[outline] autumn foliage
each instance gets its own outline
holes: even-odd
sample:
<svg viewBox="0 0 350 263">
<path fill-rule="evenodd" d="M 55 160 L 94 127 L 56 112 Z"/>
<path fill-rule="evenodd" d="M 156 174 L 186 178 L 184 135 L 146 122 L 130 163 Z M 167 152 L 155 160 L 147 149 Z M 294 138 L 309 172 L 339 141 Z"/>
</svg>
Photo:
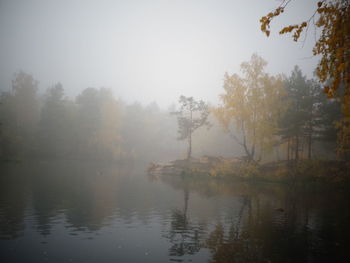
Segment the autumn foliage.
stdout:
<svg viewBox="0 0 350 263">
<path fill-rule="evenodd" d="M 278 138 L 275 136 L 278 129 L 278 118 L 286 109 L 286 105 L 282 99 L 285 95 L 282 78 L 281 76 L 271 76 L 265 72 L 266 61 L 254 53 L 249 61 L 241 64 L 242 77 L 237 74 L 230 75 L 225 73 L 224 87 L 225 93 L 220 95 L 221 103 L 219 107 L 213 109 L 214 114 L 220 123 L 239 145 L 241 145 L 248 159 L 258 161 L 262 159 L 262 155 L 270 151 Z M 236 136 L 233 130 L 239 132 L 242 136 Z"/>
<path fill-rule="evenodd" d="M 313 48 L 313 54 L 321 57 L 316 69 L 316 73 L 319 79 L 324 85 L 324 91 L 329 98 L 337 97 L 341 99 L 343 118 L 337 125 L 340 131 L 338 136 L 339 146 L 339 153 L 349 155 L 350 151 L 350 1 L 346 0 L 335 0 L 325 1 L 319 1 L 315 7 L 315 12 L 306 20 L 300 23 L 293 25 L 289 25 L 281 29 L 279 33 L 284 34 L 288 33 L 292 34 L 294 41 L 299 41 L 302 32 L 306 32 L 312 22 L 320 31 L 320 35 Z M 270 24 L 273 19 L 283 13 L 291 0 L 285 0 L 276 9 L 260 19 L 261 25 L 261 29 L 268 37 L 270 34 Z"/>
</svg>

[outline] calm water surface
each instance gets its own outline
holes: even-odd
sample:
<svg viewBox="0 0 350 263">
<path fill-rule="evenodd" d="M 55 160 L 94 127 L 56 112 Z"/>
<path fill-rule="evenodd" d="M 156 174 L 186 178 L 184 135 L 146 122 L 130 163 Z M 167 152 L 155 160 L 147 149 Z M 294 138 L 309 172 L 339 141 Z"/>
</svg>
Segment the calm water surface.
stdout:
<svg viewBox="0 0 350 263">
<path fill-rule="evenodd" d="M 156 178 L 147 178 L 144 165 L 115 165 L 93 162 L 41 161 L 43 162 L 2 163 L 0 167 L 0 252 L 1 262 L 350 262 L 350 199 L 348 191 L 298 189 L 277 184 L 253 184 L 204 179 L 199 181 L 174 177 Z"/>
</svg>

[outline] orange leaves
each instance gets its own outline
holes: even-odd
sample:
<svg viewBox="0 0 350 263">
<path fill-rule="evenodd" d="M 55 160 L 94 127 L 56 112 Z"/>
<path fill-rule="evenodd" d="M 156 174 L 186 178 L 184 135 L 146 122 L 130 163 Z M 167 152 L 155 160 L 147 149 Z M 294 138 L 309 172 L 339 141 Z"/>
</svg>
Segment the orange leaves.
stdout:
<svg viewBox="0 0 350 263">
<path fill-rule="evenodd" d="M 273 18 L 278 16 L 285 11 L 284 10 L 284 9 L 288 2 L 283 6 L 279 6 L 281 7 L 276 8 L 274 12 L 271 12 L 264 16 L 260 19 L 261 27 L 261 31 L 266 34 L 268 38 L 270 34 L 270 24 Z M 293 37 L 294 41 L 297 41 L 300 37 L 301 34 L 303 30 L 308 24 L 309 23 L 305 21 L 300 24 L 294 25 L 290 25 L 283 28 L 279 33 L 280 34 L 290 33 L 294 31 Z M 321 3 L 320 8 L 322 5 Z"/>
<path fill-rule="evenodd" d="M 350 116 L 350 25 L 350 0 L 324 0 L 318 2 L 313 15 L 306 21 L 299 24 L 286 26 L 278 33 L 282 34 L 291 33 L 294 41 L 298 41 L 303 31 L 314 18 L 316 14 L 318 18 L 315 24 L 316 28 L 320 29 L 320 37 L 316 42 L 313 49 L 313 55 L 321 57 L 316 69 L 317 76 L 321 82 L 329 82 L 324 90 L 328 98 L 340 97 L 342 101 L 342 108 L 343 116 Z M 269 13 L 269 14 L 261 19 L 261 29 L 268 37 L 270 33 L 270 23 L 273 18 L 282 12 Z M 340 139 L 338 147 L 342 151 L 350 151 L 350 141 L 345 142 Z M 339 132 L 343 132 L 345 137 L 350 138 L 350 131 L 342 130 Z M 286 1 L 282 1 L 284 5 L 282 9 L 286 6 Z"/>
<path fill-rule="evenodd" d="M 294 41 L 298 41 L 299 38 L 303 30 L 307 25 L 309 23 L 305 22 L 300 23 L 302 24 L 292 25 L 288 26 L 283 28 L 279 33 L 280 34 L 290 33 L 294 31 L 293 37 Z"/>
<path fill-rule="evenodd" d="M 343 73 L 344 72 L 346 67 L 345 64 L 346 63 L 341 63 L 338 67 L 337 69 L 339 73 Z"/>
<path fill-rule="evenodd" d="M 295 29 L 299 27 L 299 25 L 291 25 L 286 27 L 285 27 L 278 33 L 281 34 L 289 33 L 291 32 Z"/>
<path fill-rule="evenodd" d="M 265 16 L 260 19 L 261 25 L 261 31 L 265 33 L 267 36 L 267 38 L 270 34 L 270 30 L 267 30 L 271 27 L 269 26 L 271 19 L 266 16 Z"/>
<path fill-rule="evenodd" d="M 313 54 L 316 56 L 320 54 L 321 58 L 316 70 L 318 76 L 321 82 L 331 81 L 327 92 L 328 96 L 332 96 L 336 95 L 339 85 L 343 84 L 345 87 L 345 91 L 350 90 L 350 53 L 349 49 L 350 29 L 350 2 L 346 0 L 334 0 L 332 1 L 318 1 L 315 9 L 315 13 L 306 21 L 299 24 L 290 25 L 286 26 L 279 31 L 279 34 L 291 33 L 294 41 L 298 41 L 302 33 L 317 13 L 319 17 L 314 26 L 321 30 L 319 39 L 317 40 L 313 49 Z M 286 5 L 281 7 L 261 18 L 261 29 L 268 37 L 270 33 L 270 23 L 272 19 L 282 13 Z M 350 96 L 349 92 L 345 92 L 343 96 Z"/>
<path fill-rule="evenodd" d="M 268 38 L 270 34 L 270 23 L 273 18 L 279 15 L 284 12 L 284 7 L 279 7 L 273 12 L 271 12 L 264 16 L 260 19 L 261 27 L 261 31 L 265 33 Z"/>
<path fill-rule="evenodd" d="M 239 144 L 243 146 L 248 156 L 254 157 L 254 152 L 251 147 L 259 149 L 261 154 L 271 150 L 276 138 L 277 124 L 279 114 L 284 111 L 286 104 L 281 98 L 284 96 L 284 91 L 283 80 L 281 76 L 271 77 L 264 70 L 267 62 L 256 54 L 253 54 L 250 61 L 241 63 L 242 76 L 235 74 L 225 74 L 224 85 L 225 93 L 220 96 L 221 104 L 219 107 L 213 110 L 215 116 L 227 133 L 232 127 L 233 122 L 236 128 L 243 136 L 242 140 L 235 138 Z"/>
<path fill-rule="evenodd" d="M 350 22 L 349 11 L 350 13 L 349 3 L 343 2 L 343 4 L 336 3 L 332 3 L 324 4 L 321 11 L 319 7 L 317 11 L 321 14 L 316 26 L 322 28 L 322 34 L 319 40 L 317 41 L 313 50 L 314 55 L 321 55 L 322 58 L 317 68 L 317 74 L 322 82 L 331 79 L 330 91 L 335 94 L 342 82 L 345 86 L 345 91 L 350 90 L 350 87 L 346 80 L 349 76 L 349 48 L 346 44 L 350 36 Z M 344 104 L 346 101 L 347 93 L 345 92 L 343 98 Z"/>
</svg>

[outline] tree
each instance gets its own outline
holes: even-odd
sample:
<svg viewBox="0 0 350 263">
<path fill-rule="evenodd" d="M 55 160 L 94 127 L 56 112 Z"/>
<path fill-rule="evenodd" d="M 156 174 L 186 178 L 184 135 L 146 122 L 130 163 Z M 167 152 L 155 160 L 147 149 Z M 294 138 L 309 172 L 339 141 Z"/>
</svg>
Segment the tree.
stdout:
<svg viewBox="0 0 350 263">
<path fill-rule="evenodd" d="M 213 110 L 216 117 L 227 132 L 232 132 L 232 124 L 234 124 L 236 130 L 241 134 L 241 138 L 233 133 L 230 133 L 236 142 L 242 146 L 249 161 L 255 160 L 257 147 L 260 154 L 259 160 L 261 159 L 264 152 L 271 150 L 276 143 L 276 138 L 278 119 L 284 110 L 285 106 L 283 102 L 284 94 L 282 76 L 273 77 L 264 72 L 264 68 L 268 63 L 257 55 L 253 54 L 250 61 L 241 64 L 242 77 L 237 74 L 230 75 L 226 72 L 224 82 L 224 87 L 225 93 L 220 96 L 222 104 Z"/>
<path fill-rule="evenodd" d="M 311 159 L 311 153 L 315 122 L 316 107 L 317 103 L 316 98 L 316 93 L 319 87 L 313 80 L 307 80 L 305 76 L 303 76 L 301 70 L 296 65 L 290 77 L 285 80 L 285 88 L 287 93 L 288 107 L 286 111 L 279 121 L 279 133 L 284 141 L 287 141 L 287 156 L 288 161 L 293 155 L 295 160 L 298 160 L 303 148 L 303 143 L 307 143 L 307 148 L 308 158 Z"/>
<path fill-rule="evenodd" d="M 32 149 L 34 136 L 35 131 L 39 117 L 39 106 L 37 98 L 37 94 L 38 82 L 31 75 L 21 71 L 15 74 L 12 83 L 12 90 L 9 92 L 4 92 L 1 96 L 0 121 L 2 125 L 1 146 L 2 150 L 1 151 L 4 156 L 11 156 L 15 157 L 19 154 L 29 153 Z"/>
<path fill-rule="evenodd" d="M 73 152 L 75 138 L 74 135 L 75 128 L 74 124 L 76 121 L 76 108 L 70 100 L 64 96 L 64 90 L 61 83 L 58 83 L 48 88 L 44 97 L 41 112 L 41 116 L 39 124 L 38 143 L 39 141 L 38 148 L 40 154 L 60 156 L 66 155 Z"/>
<path fill-rule="evenodd" d="M 342 120 L 341 106 L 340 108 L 341 103 L 339 98 L 327 98 L 322 91 L 323 90 L 319 87 L 315 95 L 316 96 L 315 100 L 316 100 L 315 110 L 314 123 L 315 127 L 313 136 L 315 140 L 323 142 L 323 146 L 328 146 L 328 151 L 335 152 L 337 143 L 337 137 L 338 129 L 335 124 Z"/>
<path fill-rule="evenodd" d="M 313 54 L 321 56 L 316 71 L 318 77 L 321 82 L 325 84 L 324 91 L 329 98 L 341 97 L 341 107 L 343 118 L 337 122 L 338 134 L 338 150 L 339 154 L 344 154 L 345 158 L 350 156 L 350 0 L 324 0 L 318 2 L 313 15 L 306 20 L 298 24 L 286 26 L 280 30 L 280 34 L 292 33 L 294 41 L 298 41 L 303 31 L 307 32 L 310 24 L 313 23 L 315 27 L 320 29 L 320 35 L 313 48 Z M 270 24 L 273 19 L 283 13 L 286 7 L 292 0 L 283 0 L 281 4 L 275 11 L 268 14 L 260 19 L 261 25 L 261 29 L 268 37 L 270 34 Z M 318 17 L 316 23 L 314 21 L 316 16 Z"/>
<path fill-rule="evenodd" d="M 78 146 L 80 153 L 99 157 L 113 158 L 120 154 L 120 136 L 121 112 L 118 101 L 115 100 L 110 89 L 100 88 L 101 89 L 89 88 L 83 90 L 81 94 L 77 96 L 76 100 L 78 107 L 78 131 L 79 135 L 78 140 Z"/>
<path fill-rule="evenodd" d="M 182 95 L 179 99 L 180 107 L 180 111 L 175 112 L 171 113 L 177 116 L 178 124 L 178 131 L 179 135 L 178 139 L 183 140 L 188 139 L 188 146 L 187 159 L 191 159 L 192 149 L 192 135 L 194 131 L 200 127 L 209 125 L 209 122 L 207 121 L 209 114 L 209 109 L 207 104 L 203 100 L 197 101 L 192 98 L 194 97 L 186 97 Z"/>
<path fill-rule="evenodd" d="M 100 125 L 97 134 L 96 138 L 96 142 L 99 147 L 100 151 L 106 153 L 109 158 L 116 158 L 120 157 L 121 151 L 120 143 L 121 139 L 120 135 L 121 131 L 121 111 L 120 106 L 118 101 L 114 98 L 110 89 L 101 88 L 99 91 L 100 95 L 100 116 L 101 114 Z"/>
<path fill-rule="evenodd" d="M 14 98 L 13 104 L 15 113 L 14 120 L 15 124 L 24 137 L 32 136 L 37 124 L 39 117 L 39 106 L 37 97 L 38 81 L 34 79 L 31 75 L 24 72 L 15 73 L 15 77 L 12 83 L 13 98 Z"/>
</svg>

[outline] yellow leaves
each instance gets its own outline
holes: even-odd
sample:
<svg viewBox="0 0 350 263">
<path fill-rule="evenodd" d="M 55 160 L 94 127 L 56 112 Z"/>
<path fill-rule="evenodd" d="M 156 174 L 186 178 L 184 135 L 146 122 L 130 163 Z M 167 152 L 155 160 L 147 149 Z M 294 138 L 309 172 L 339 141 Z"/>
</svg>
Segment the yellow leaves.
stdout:
<svg viewBox="0 0 350 263">
<path fill-rule="evenodd" d="M 324 92 L 325 92 L 328 98 L 334 98 L 334 90 L 330 88 L 328 86 L 324 88 Z"/>
<path fill-rule="evenodd" d="M 271 11 L 267 16 L 268 18 L 272 18 L 274 15 Z"/>
<path fill-rule="evenodd" d="M 279 15 L 284 12 L 284 7 L 277 7 L 274 12 L 271 12 L 264 16 L 260 19 L 261 27 L 261 31 L 265 33 L 268 38 L 270 34 L 270 23 L 273 18 Z"/>
<path fill-rule="evenodd" d="M 324 87 L 324 91 L 328 98 L 340 97 L 342 104 L 342 111 L 344 118 L 337 124 L 338 132 L 338 144 L 337 148 L 339 154 L 350 153 L 350 61 L 350 1 L 342 0 L 331 0 L 327 1 L 318 1 L 315 9 L 315 13 L 306 21 L 299 24 L 286 26 L 280 30 L 280 34 L 291 33 L 294 41 L 298 41 L 303 31 L 314 18 L 316 14 L 318 17 L 315 27 L 320 29 L 320 35 L 313 48 L 313 54 L 321 57 L 316 69 L 316 74 L 321 82 L 328 82 L 326 87 Z M 270 13 L 260 20 L 262 31 L 268 36 L 270 33 L 270 21 L 275 17 L 275 13 Z"/>
<path fill-rule="evenodd" d="M 265 17 L 264 15 L 260 20 L 261 26 L 261 31 L 266 34 L 268 38 L 270 34 L 270 24 L 273 18 L 280 15 L 280 14 L 284 12 L 284 7 L 280 6 L 273 12 L 268 13 Z M 280 30 L 279 34 L 281 34 L 290 33 L 294 31 L 293 37 L 294 41 L 297 41 L 300 37 L 301 34 L 303 30 L 308 24 L 309 23 L 305 21 L 301 23 L 296 25 L 290 25 L 285 27 Z M 319 7 L 319 9 L 322 5 L 322 3 Z"/>
<path fill-rule="evenodd" d="M 268 29 L 270 28 L 269 23 L 270 25 L 271 18 L 267 17 L 269 16 L 265 16 L 260 19 L 261 25 L 261 31 L 265 33 L 267 36 L 267 38 L 270 34 L 270 31 Z"/>
<path fill-rule="evenodd" d="M 306 27 L 307 26 L 307 22 L 302 22 L 300 26 L 301 27 Z"/>
<path fill-rule="evenodd" d="M 340 63 L 341 64 L 345 64 L 342 62 L 340 62 L 344 60 L 346 51 L 345 48 L 340 47 L 336 49 L 335 55 L 335 59 L 339 61 Z"/>
<path fill-rule="evenodd" d="M 232 160 L 228 159 L 222 159 L 221 161 L 213 165 L 215 166 L 210 170 L 209 174 L 214 177 L 222 175 L 231 175 L 233 170 L 234 172 L 237 165 Z"/>
<path fill-rule="evenodd" d="M 341 63 L 338 67 L 337 69 L 339 73 L 340 72 L 341 73 L 345 71 L 346 66 L 345 63 Z"/>
<path fill-rule="evenodd" d="M 315 25 L 318 27 L 321 27 L 325 25 L 325 20 L 323 16 L 320 16 Z"/>
<path fill-rule="evenodd" d="M 228 132 L 233 121 L 237 130 L 245 136 L 246 142 L 259 148 L 261 152 L 268 151 L 273 145 L 274 134 L 276 134 L 277 124 L 277 118 L 285 106 L 282 99 L 285 93 L 282 78 L 282 76 L 272 77 L 263 72 L 267 62 L 260 57 L 254 54 L 249 62 L 245 62 L 241 64 L 242 77 L 235 74 L 231 75 L 225 74 L 224 87 L 225 93 L 220 96 L 222 105 L 213 110 L 215 116 L 223 127 Z M 246 144 L 245 140 L 238 143 L 242 145 Z"/>
<path fill-rule="evenodd" d="M 274 12 L 273 16 L 277 16 L 284 12 L 284 7 L 280 7 L 276 8 L 275 12 Z"/>
<path fill-rule="evenodd" d="M 295 28 L 298 28 L 298 25 L 289 25 L 291 26 L 284 27 L 279 33 L 279 34 L 283 34 L 292 32 Z"/>
<path fill-rule="evenodd" d="M 324 91 L 325 94 L 328 94 L 329 90 L 329 86 L 325 86 L 323 91 Z"/>
<path fill-rule="evenodd" d="M 342 8 L 337 4 L 332 3 L 323 6 L 323 10 L 321 10 L 321 15 L 316 25 L 318 27 L 322 27 L 322 33 L 320 39 L 317 41 L 313 50 L 314 55 L 321 55 L 322 57 L 317 67 L 317 74 L 321 82 L 331 80 L 327 94 L 328 97 L 334 97 L 341 83 L 344 83 L 345 87 L 345 92 L 343 96 L 343 103 L 347 103 L 345 99 L 346 95 L 346 90 L 350 90 L 350 86 L 346 79 L 348 78 L 346 73 L 349 66 L 345 61 L 349 61 L 349 54 L 348 56 L 349 48 L 345 44 L 350 36 L 350 29 L 349 4 L 345 4 Z"/>
<path fill-rule="evenodd" d="M 307 25 L 307 21 L 303 22 L 299 25 L 300 24 L 295 25 L 291 25 L 283 28 L 279 33 L 280 34 L 290 33 L 294 31 L 293 37 L 296 42 L 299 38 L 303 30 Z"/>
<path fill-rule="evenodd" d="M 326 10 L 326 8 L 318 8 L 317 11 L 320 15 L 321 14 L 325 12 Z"/>
<path fill-rule="evenodd" d="M 215 108 L 212 108 L 211 111 L 214 115 L 215 117 L 222 126 L 225 132 L 229 132 L 229 128 L 230 122 L 231 120 L 230 115 L 233 115 L 233 113 L 229 114 L 228 115 L 224 108 L 225 107 L 219 107 Z"/>
</svg>

